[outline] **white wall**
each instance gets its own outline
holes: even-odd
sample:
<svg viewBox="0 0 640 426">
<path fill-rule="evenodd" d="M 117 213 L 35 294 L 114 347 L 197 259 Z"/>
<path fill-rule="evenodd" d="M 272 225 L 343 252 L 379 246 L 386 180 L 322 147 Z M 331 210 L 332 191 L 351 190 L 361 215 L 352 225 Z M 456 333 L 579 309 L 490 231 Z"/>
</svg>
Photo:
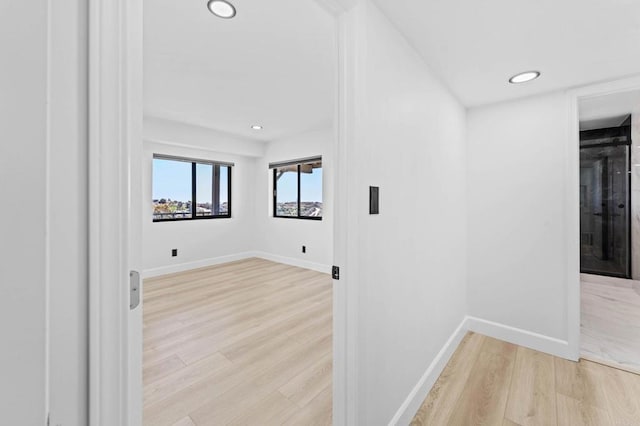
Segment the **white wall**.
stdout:
<svg viewBox="0 0 640 426">
<path fill-rule="evenodd" d="M 347 285 L 358 285 L 358 423 L 369 425 L 387 424 L 437 357 L 439 352 L 463 320 L 466 312 L 466 181 L 465 158 L 465 109 L 433 75 L 430 69 L 381 12 L 368 0 L 354 11 L 358 25 L 355 48 L 359 56 L 354 79 L 356 94 L 355 140 L 351 141 L 348 176 L 357 193 L 351 193 L 355 208 L 349 215 L 357 215 L 356 228 L 351 227 L 348 232 L 357 234 L 357 256 L 349 266 L 357 270 L 356 282 L 348 281 Z M 368 215 L 368 189 L 369 185 L 380 186 L 380 215 Z M 418 397 L 413 403 L 414 409 L 423 399 Z"/>
<path fill-rule="evenodd" d="M 566 223 L 567 145 L 569 141 L 569 103 L 567 94 L 558 93 L 472 109 L 468 113 L 468 150 L 467 154 L 469 243 L 468 250 L 468 299 L 470 315 L 560 340 L 568 339 L 567 320 L 567 243 L 571 226 Z M 578 156 L 577 147 L 573 155 Z"/>
<path fill-rule="evenodd" d="M 331 151 L 334 136 L 332 127 L 327 127 L 309 131 L 304 133 L 268 143 L 264 156 L 257 161 L 255 185 L 253 189 L 256 199 L 256 234 L 254 250 L 270 256 L 274 259 L 309 267 L 328 272 L 332 263 L 333 242 L 333 162 Z M 323 221 L 286 219 L 273 217 L 273 173 L 268 168 L 269 163 L 322 155 L 323 161 Z M 306 253 L 302 253 L 302 245 L 306 245 Z"/>
<path fill-rule="evenodd" d="M 46 265 L 46 161 L 47 119 L 46 112 L 47 88 L 47 2 L 41 1 L 29 4 L 22 2 L 3 2 L 0 8 L 0 49 L 4 57 L 0 71 L 0 125 L 2 141 L 0 145 L 0 198 L 6 202 L 0 213 L 3 243 L 0 247 L 0 333 L 2 345 L 0 352 L 0 410 L 3 424 L 42 425 L 45 418 L 45 377 Z"/>
<path fill-rule="evenodd" d="M 51 19 L 52 53 L 50 67 L 52 86 L 50 92 L 50 136 L 48 185 L 50 202 L 49 217 L 50 292 L 49 299 L 49 338 L 50 344 L 49 397 L 50 425 L 79 426 L 88 424 L 88 313 L 87 309 L 88 293 L 88 250 L 87 226 L 88 222 L 87 111 L 87 24 L 85 20 L 88 10 L 87 2 L 83 0 L 50 3 Z"/>
<path fill-rule="evenodd" d="M 144 215 L 143 219 L 144 241 L 143 260 L 146 277 L 198 267 L 217 262 L 232 260 L 245 255 L 258 255 L 277 261 L 329 272 L 333 254 L 333 178 L 331 149 L 333 142 L 333 130 L 329 125 L 269 143 L 247 140 L 213 130 L 160 119 L 146 117 L 145 125 L 143 180 Z M 152 157 L 154 153 L 222 161 L 234 162 L 232 181 L 232 219 L 219 219 L 177 222 L 152 222 Z M 271 162 L 307 157 L 323 155 L 323 190 L 324 216 L 322 221 L 281 219 L 272 217 L 272 175 L 267 165 Z M 172 248 L 178 248 L 178 257 L 171 257 Z M 301 253 L 302 245 L 306 245 L 306 254 Z"/>
<path fill-rule="evenodd" d="M 0 196 L 5 202 L 5 208 L 0 209 L 0 233 L 3 243 L 0 247 L 0 374 L 0 423 L 10 425 L 43 425 L 50 409 L 52 424 L 87 425 L 87 311 L 86 286 L 87 282 L 86 105 L 86 2 L 75 0 L 67 2 L 1 2 L 0 7 L 0 51 L 4 53 L 0 74 Z"/>
<path fill-rule="evenodd" d="M 143 260 L 145 275 L 149 276 L 205 266 L 213 261 L 232 260 L 229 256 L 239 255 L 253 250 L 255 237 L 255 179 L 256 159 L 252 157 L 150 142 L 145 142 L 144 149 L 143 178 L 143 210 Z M 152 185 L 152 161 L 154 153 L 209 160 L 236 163 L 232 170 L 232 217 L 228 219 L 215 219 L 168 222 L 153 222 Z M 173 248 L 178 248 L 178 257 L 172 257 L 170 253 Z M 214 140 L 210 145 L 214 150 L 216 145 Z"/>
</svg>

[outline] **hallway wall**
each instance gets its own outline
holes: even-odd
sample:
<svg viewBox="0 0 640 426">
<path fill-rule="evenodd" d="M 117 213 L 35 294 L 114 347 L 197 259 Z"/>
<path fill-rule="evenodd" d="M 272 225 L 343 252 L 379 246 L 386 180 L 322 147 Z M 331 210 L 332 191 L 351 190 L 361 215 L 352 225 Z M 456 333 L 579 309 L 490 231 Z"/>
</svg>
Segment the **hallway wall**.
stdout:
<svg viewBox="0 0 640 426">
<path fill-rule="evenodd" d="M 355 138 L 349 141 L 349 184 L 353 191 L 349 196 L 354 221 L 349 223 L 349 234 L 356 235 L 357 255 L 349 265 L 356 270 L 356 283 L 349 278 L 348 285 L 358 287 L 358 424 L 385 425 L 402 417 L 404 404 L 409 404 L 405 412 L 412 416 L 409 398 L 425 373 L 464 318 L 466 311 L 466 208 L 465 109 L 434 75 L 420 56 L 372 2 L 366 0 L 350 13 L 356 24 L 355 48 L 358 60 L 355 66 Z M 380 186 L 380 215 L 368 215 L 368 189 L 369 185 Z M 422 400 L 419 396 L 414 398 L 419 404 Z"/>
<path fill-rule="evenodd" d="M 569 102 L 566 93 L 556 93 L 471 109 L 468 114 L 467 170 L 468 174 L 468 224 L 469 234 L 468 257 L 468 293 L 469 315 L 562 341 L 567 340 L 567 254 L 568 226 L 566 222 L 565 198 L 569 133 Z"/>
</svg>

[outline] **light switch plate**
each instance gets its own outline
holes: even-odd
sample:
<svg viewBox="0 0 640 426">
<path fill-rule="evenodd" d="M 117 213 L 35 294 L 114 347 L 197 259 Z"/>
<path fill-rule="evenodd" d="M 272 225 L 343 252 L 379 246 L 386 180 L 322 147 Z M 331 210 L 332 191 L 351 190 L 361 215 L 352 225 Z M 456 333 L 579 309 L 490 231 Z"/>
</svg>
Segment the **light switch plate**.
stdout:
<svg viewBox="0 0 640 426">
<path fill-rule="evenodd" d="M 379 187 L 370 186 L 369 189 L 369 213 L 373 215 L 375 214 L 379 214 Z"/>
</svg>

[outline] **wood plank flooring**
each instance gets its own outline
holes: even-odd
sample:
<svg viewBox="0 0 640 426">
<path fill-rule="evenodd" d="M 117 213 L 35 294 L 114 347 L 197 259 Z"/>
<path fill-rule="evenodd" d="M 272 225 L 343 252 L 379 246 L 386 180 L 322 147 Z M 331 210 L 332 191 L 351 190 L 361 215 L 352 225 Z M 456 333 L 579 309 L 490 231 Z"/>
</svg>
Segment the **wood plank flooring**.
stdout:
<svg viewBox="0 0 640 426">
<path fill-rule="evenodd" d="M 454 354 L 412 421 L 411 425 L 456 426 L 610 426 L 640 426 L 640 376 L 628 372 L 587 361 L 576 363 L 473 333 L 468 333 Z"/>
<path fill-rule="evenodd" d="M 640 281 L 627 280 L 586 274 L 581 274 L 581 352 L 583 357 L 630 371 L 640 373 Z"/>
<path fill-rule="evenodd" d="M 144 424 L 148 426 L 263 425 L 320 425 L 331 424 L 332 402 L 332 283 L 330 275 L 258 259 L 250 259 L 144 280 L 144 356 L 143 365 L 144 387 Z"/>
</svg>

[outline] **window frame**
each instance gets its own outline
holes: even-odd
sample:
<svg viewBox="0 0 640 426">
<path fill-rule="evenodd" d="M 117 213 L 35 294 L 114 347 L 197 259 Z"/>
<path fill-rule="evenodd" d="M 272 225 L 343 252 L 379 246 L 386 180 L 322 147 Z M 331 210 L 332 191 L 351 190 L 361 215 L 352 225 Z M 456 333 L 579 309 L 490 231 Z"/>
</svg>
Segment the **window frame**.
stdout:
<svg viewBox="0 0 640 426">
<path fill-rule="evenodd" d="M 279 167 L 271 167 L 273 171 L 273 218 L 298 219 L 307 220 L 322 221 L 324 216 L 316 217 L 318 216 L 301 216 L 301 165 L 306 163 L 305 161 L 296 162 L 297 172 L 297 215 L 293 216 L 277 215 L 277 172 Z M 324 171 L 323 172 L 322 192 L 323 198 L 322 202 L 324 207 Z M 322 157 L 318 160 L 322 163 Z M 324 214 L 324 208 L 323 209 L 323 216 Z"/>
<path fill-rule="evenodd" d="M 221 219 L 228 219 L 232 218 L 232 170 L 235 165 L 234 163 L 215 161 L 160 154 L 153 154 L 153 159 L 176 161 L 191 163 L 191 217 L 159 219 L 154 218 L 155 212 L 152 216 L 153 223 L 160 222 L 172 222 L 198 220 Z M 215 182 L 218 175 L 218 181 L 222 173 L 216 174 L 216 168 L 219 172 L 221 167 L 228 167 L 227 186 L 227 213 L 225 214 L 202 216 L 197 216 L 197 164 L 209 165 L 213 166 L 212 175 L 212 204 L 214 204 L 216 188 Z M 152 175 L 152 187 L 154 183 L 153 180 L 153 172 Z"/>
</svg>

